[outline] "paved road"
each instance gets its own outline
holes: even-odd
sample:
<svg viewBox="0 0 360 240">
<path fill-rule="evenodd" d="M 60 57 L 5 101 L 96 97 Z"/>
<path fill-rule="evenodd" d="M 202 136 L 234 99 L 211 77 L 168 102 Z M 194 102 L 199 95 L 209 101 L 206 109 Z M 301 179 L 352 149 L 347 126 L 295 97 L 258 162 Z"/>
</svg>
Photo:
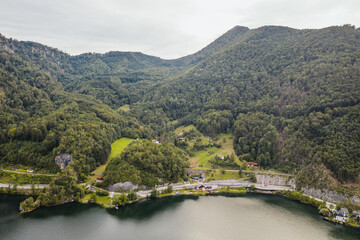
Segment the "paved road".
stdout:
<svg viewBox="0 0 360 240">
<path fill-rule="evenodd" d="M 17 189 L 32 189 L 32 184 L 27 184 L 25 185 L 17 185 Z M 35 188 L 37 189 L 41 189 L 49 186 L 49 184 L 34 184 Z M 12 184 L 8 184 L 0 183 L 0 187 L 6 187 L 10 186 L 12 189 L 14 185 Z"/>
<path fill-rule="evenodd" d="M 214 189 L 228 187 L 250 187 L 250 185 L 254 185 L 257 190 L 270 191 L 287 190 L 291 190 L 290 186 L 269 185 L 255 184 L 247 181 L 237 180 L 219 180 L 215 181 L 203 182 L 198 183 L 188 184 L 184 184 L 180 183 L 176 184 L 171 184 L 173 191 L 175 191 L 187 189 L 192 189 L 197 186 L 202 185 L 206 187 L 211 186 L 213 190 Z M 143 191 L 138 191 L 137 194 L 139 198 L 145 198 L 150 195 L 152 190 L 145 190 Z M 162 191 L 167 189 L 167 186 L 162 186 L 155 189 L 158 191 Z M 111 191 L 110 195 L 112 196 L 119 193 L 112 192 Z"/>
</svg>

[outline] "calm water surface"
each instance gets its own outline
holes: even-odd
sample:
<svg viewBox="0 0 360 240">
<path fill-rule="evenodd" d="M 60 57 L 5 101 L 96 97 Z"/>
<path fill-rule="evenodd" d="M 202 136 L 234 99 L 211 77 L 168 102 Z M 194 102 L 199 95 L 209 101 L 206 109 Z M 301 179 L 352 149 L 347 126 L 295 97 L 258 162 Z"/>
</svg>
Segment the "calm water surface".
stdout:
<svg viewBox="0 0 360 240">
<path fill-rule="evenodd" d="M 24 239 L 35 240 L 49 239 L 53 240 L 76 239 L 96 240 L 109 239 L 145 239 L 149 240 L 156 239 L 204 239 L 208 240 L 215 239 L 227 240 L 232 239 L 238 239 L 295 240 L 300 239 L 313 240 L 333 239 L 360 240 L 360 230 L 341 226 L 323 220 L 313 207 L 276 196 L 256 194 L 248 194 L 240 197 L 228 196 L 176 197 L 148 201 L 132 205 L 116 210 L 108 210 L 92 205 L 83 205 L 74 203 L 52 208 L 44 208 L 23 216 L 18 213 L 18 204 L 24 198 L 0 195 L 0 239 L 13 240 L 20 240 Z"/>
</svg>

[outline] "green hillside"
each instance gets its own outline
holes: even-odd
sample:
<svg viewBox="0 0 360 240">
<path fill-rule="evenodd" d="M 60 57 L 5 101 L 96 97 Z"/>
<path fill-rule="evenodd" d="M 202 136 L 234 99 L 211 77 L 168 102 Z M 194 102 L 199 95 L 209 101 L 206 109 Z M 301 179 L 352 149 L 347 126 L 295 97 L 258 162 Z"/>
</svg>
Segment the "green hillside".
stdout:
<svg viewBox="0 0 360 240">
<path fill-rule="evenodd" d="M 277 26 L 266 26 L 255 29 L 236 26 L 197 53 L 174 60 L 167 60 L 134 52 L 111 52 L 104 54 L 89 53 L 71 56 L 61 51 L 38 43 L 17 41 L 0 35 L 0 104 L 0 165 L 22 164 L 51 172 L 60 171 L 53 159 L 61 153 L 70 154 L 74 160 L 74 169 L 83 177 L 108 160 L 111 143 L 121 137 L 156 139 L 169 148 L 169 153 L 162 146 L 160 150 L 149 143 L 146 148 L 134 145 L 124 159 L 119 157 L 107 167 L 108 184 L 126 180 L 126 175 L 138 183 L 154 184 L 156 179 L 177 180 L 183 178 L 185 164 L 182 157 L 193 154 L 190 158 L 192 166 L 211 166 L 208 152 L 225 153 L 235 153 L 236 162 L 252 161 L 258 163 L 264 168 L 297 174 L 298 186 L 327 187 L 337 187 L 346 184 L 359 185 L 360 177 L 360 30 L 349 25 L 301 30 Z M 199 131 L 202 137 L 220 138 L 214 146 L 201 146 L 201 136 L 199 142 L 190 138 L 187 145 L 177 138 L 178 127 L 191 125 Z M 159 150 L 177 164 L 173 169 L 169 169 L 166 160 L 156 157 Z M 233 136 L 233 140 L 227 139 L 221 148 L 209 149 L 220 143 L 223 136 Z M 158 167 L 142 161 L 149 155 L 157 162 Z M 126 170 L 124 166 L 128 166 L 128 174 L 119 176 L 119 171 Z M 139 157 L 139 162 L 132 162 L 134 156 Z M 153 167 L 148 174 L 145 166 Z"/>
</svg>

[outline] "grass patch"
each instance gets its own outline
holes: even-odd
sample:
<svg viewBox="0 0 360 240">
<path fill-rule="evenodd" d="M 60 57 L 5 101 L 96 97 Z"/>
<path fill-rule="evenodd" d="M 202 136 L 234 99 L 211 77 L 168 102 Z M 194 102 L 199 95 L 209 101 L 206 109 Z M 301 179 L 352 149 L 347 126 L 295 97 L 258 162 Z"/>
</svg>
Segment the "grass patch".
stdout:
<svg viewBox="0 0 360 240">
<path fill-rule="evenodd" d="M 98 204 L 107 206 L 111 204 L 111 200 L 112 201 L 110 196 L 96 196 L 95 199 L 96 203 L 98 203 Z"/>
<path fill-rule="evenodd" d="M 111 148 L 111 152 L 108 159 L 109 160 L 114 157 L 118 154 L 120 155 L 127 145 L 134 141 L 134 139 L 124 137 L 122 138 L 121 138 L 112 143 Z"/>
<path fill-rule="evenodd" d="M 194 156 L 190 157 L 190 163 L 191 167 L 210 168 L 211 168 L 209 161 L 210 160 L 215 158 L 215 156 L 220 154 L 225 156 L 229 155 L 230 157 L 233 153 L 235 156 L 235 163 L 240 164 L 241 162 L 238 157 L 237 157 L 233 148 L 233 142 L 232 135 L 230 134 L 220 134 L 219 139 L 218 138 L 217 143 L 221 144 L 221 148 L 211 147 L 207 148 L 204 150 L 195 152 Z M 205 138 L 201 140 L 203 141 L 207 141 Z M 213 154 L 212 155 L 208 152 L 213 152 Z"/>
<path fill-rule="evenodd" d="M 189 131 L 193 129 L 198 132 L 198 131 L 194 125 L 190 125 L 188 126 L 183 126 L 179 127 L 174 130 L 175 134 L 177 134 L 181 132 L 184 132 Z"/>
<path fill-rule="evenodd" d="M 212 171 L 207 173 L 206 175 L 206 179 L 210 181 L 213 180 L 222 180 L 235 179 L 233 180 L 243 179 L 245 178 L 244 173 L 242 177 L 241 178 L 237 171 L 225 171 L 224 174 L 219 170 L 212 170 Z"/>
<path fill-rule="evenodd" d="M 114 158 L 115 156 L 119 154 L 120 155 L 127 145 L 131 143 L 134 139 L 124 137 L 122 138 L 121 138 L 112 143 L 111 148 L 111 152 L 108 159 L 107 163 L 98 167 L 92 173 L 95 175 L 89 177 L 89 181 L 92 181 L 96 179 L 97 177 L 102 175 L 103 174 L 110 159 Z"/>
<path fill-rule="evenodd" d="M 29 184 L 48 184 L 52 180 L 53 176 L 39 175 L 25 174 L 12 172 L 8 172 L 0 170 L 0 182 L 3 183 L 14 184 L 18 185 Z"/>
</svg>

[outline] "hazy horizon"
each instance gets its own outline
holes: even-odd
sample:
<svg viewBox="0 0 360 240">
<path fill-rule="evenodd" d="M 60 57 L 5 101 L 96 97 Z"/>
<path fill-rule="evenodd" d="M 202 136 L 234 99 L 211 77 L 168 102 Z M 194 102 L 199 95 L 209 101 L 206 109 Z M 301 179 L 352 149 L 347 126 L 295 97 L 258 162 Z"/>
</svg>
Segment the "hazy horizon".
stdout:
<svg viewBox="0 0 360 240">
<path fill-rule="evenodd" d="M 311 0 L 297 1 L 275 0 L 270 1 L 262 0 L 256 0 L 251 2 L 230 0 L 219 2 L 212 0 L 185 0 L 180 2 L 161 0 L 148 2 L 144 0 L 123 1 L 107 0 L 99 2 L 94 0 L 54 1 L 37 0 L 31 1 L 21 0 L 17 1 L 3 0 L 0 12 L 0 33 L 7 37 L 23 41 L 33 41 L 59 49 L 69 54 L 74 55 L 91 52 L 104 53 L 111 51 L 138 52 L 167 59 L 174 59 L 195 53 L 235 26 L 244 26 L 252 29 L 268 25 L 284 26 L 299 29 L 317 29 L 332 26 L 340 26 L 346 24 L 360 26 L 360 2 L 356 0 L 345 0 L 340 2 L 333 0 Z"/>
</svg>

